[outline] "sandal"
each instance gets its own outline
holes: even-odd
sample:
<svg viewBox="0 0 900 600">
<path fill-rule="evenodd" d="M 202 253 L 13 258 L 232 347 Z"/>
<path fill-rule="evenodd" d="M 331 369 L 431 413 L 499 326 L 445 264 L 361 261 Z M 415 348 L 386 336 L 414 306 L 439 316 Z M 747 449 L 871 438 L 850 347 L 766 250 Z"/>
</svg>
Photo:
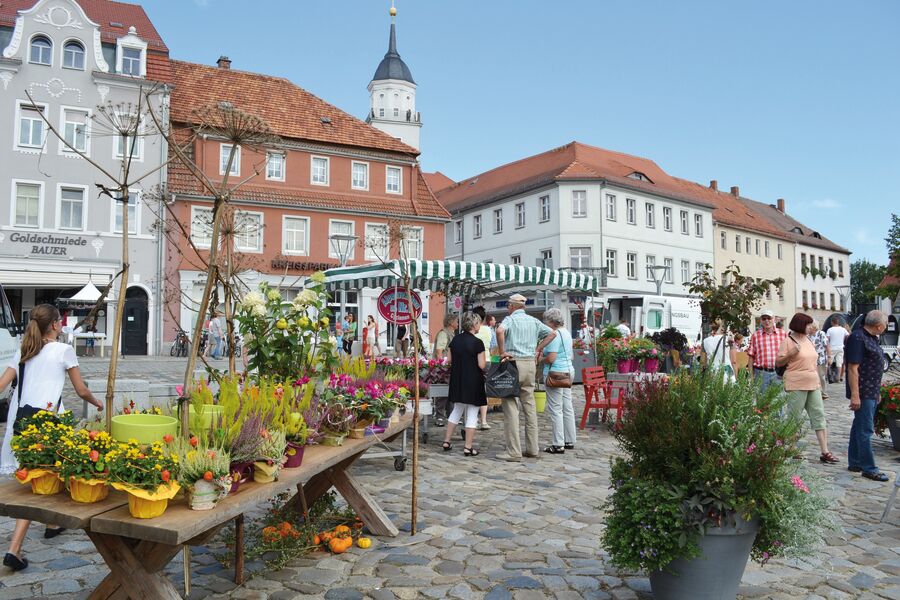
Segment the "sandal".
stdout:
<svg viewBox="0 0 900 600">
<path fill-rule="evenodd" d="M 442 445 L 443 451 L 447 452 L 452 450 L 452 446 L 450 443 L 445 441 Z"/>
<path fill-rule="evenodd" d="M 885 474 L 878 471 L 872 472 L 862 472 L 862 476 L 868 479 L 881 482 L 885 482 L 889 481 L 889 477 Z"/>
<path fill-rule="evenodd" d="M 830 463 L 832 464 L 840 462 L 831 452 L 828 452 L 820 454 L 820 462 L 825 463 Z"/>
<path fill-rule="evenodd" d="M 574 450 L 575 448 L 575 444 L 573 443 L 565 443 L 564 445 L 564 449 L 567 450 Z"/>
<path fill-rule="evenodd" d="M 463 454 L 468 457 L 472 457 L 480 455 L 479 451 L 473 448 L 464 448 Z"/>
<path fill-rule="evenodd" d="M 545 448 L 544 451 L 545 453 L 556 454 L 565 454 L 565 447 L 555 446 L 552 445 Z"/>
</svg>

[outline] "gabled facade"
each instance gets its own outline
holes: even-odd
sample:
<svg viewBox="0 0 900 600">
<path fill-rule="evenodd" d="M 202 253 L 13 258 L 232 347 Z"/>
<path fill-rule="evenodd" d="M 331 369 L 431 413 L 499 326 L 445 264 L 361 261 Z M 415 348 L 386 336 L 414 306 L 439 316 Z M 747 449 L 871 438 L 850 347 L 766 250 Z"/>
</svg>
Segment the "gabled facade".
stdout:
<svg viewBox="0 0 900 600">
<path fill-rule="evenodd" d="M 122 205 L 98 194 L 96 184 L 112 184 L 50 132 L 41 117 L 41 112 L 68 141 L 112 173 L 120 171 L 124 146 L 98 116 L 99 105 L 125 111 L 136 103 L 142 89 L 156 88 L 152 102 L 159 113 L 167 101 L 168 49 L 140 6 L 99 0 L 2 0 L 0 8 L 0 210 L 0 277 L 18 319 L 25 321 L 32 306 L 66 297 L 90 281 L 101 288 L 120 270 Z M 154 353 L 160 339 L 160 291 L 162 259 L 153 210 L 147 204 L 144 192 L 162 183 L 165 171 L 159 171 L 131 190 L 129 212 L 131 278 L 128 283 L 128 318 L 123 337 L 123 351 L 132 354 Z M 133 172 L 144 173 L 164 161 L 168 151 L 160 136 L 145 136 L 137 142 Z M 101 332 L 111 328 L 115 306 L 110 302 L 97 327 Z M 86 313 L 87 309 L 75 310 L 73 317 Z"/>
</svg>

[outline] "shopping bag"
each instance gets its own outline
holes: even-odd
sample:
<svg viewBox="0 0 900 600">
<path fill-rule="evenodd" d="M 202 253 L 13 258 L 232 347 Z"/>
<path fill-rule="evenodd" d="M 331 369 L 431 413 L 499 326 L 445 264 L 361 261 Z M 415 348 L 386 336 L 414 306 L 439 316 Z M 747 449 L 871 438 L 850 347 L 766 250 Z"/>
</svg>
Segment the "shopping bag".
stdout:
<svg viewBox="0 0 900 600">
<path fill-rule="evenodd" d="M 489 397 L 508 398 L 518 396 L 520 391 L 518 370 L 514 362 L 510 361 L 505 361 L 498 363 L 491 363 L 488 368 L 485 380 L 486 395 Z"/>
<path fill-rule="evenodd" d="M 827 382 L 831 384 L 838 382 L 839 378 L 839 369 L 833 360 L 828 366 L 827 375 Z"/>
</svg>

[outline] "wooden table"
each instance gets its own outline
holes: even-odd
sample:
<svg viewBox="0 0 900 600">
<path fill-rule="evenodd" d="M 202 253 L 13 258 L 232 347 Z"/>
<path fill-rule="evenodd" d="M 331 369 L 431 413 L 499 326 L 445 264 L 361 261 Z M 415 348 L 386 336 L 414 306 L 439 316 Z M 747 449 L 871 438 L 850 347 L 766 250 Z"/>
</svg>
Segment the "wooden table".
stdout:
<svg viewBox="0 0 900 600">
<path fill-rule="evenodd" d="M 347 470 L 365 451 L 379 441 L 374 435 L 361 439 L 346 439 L 341 447 L 312 446 L 306 447 L 302 467 L 282 470 L 276 482 L 265 484 L 250 482 L 241 485 L 238 492 L 223 499 L 214 510 L 193 512 L 182 497 L 171 501 L 165 514 L 153 519 L 137 519 L 130 516 L 125 493 L 112 490 L 106 500 L 92 504 L 78 504 L 63 493 L 52 496 L 33 495 L 28 487 L 14 481 L 0 482 L 0 515 L 33 520 L 72 529 L 84 529 L 110 569 L 110 573 L 88 597 L 92 600 L 132 599 L 151 600 L 172 600 L 182 597 L 162 570 L 184 546 L 203 545 L 233 518 L 239 526 L 236 543 L 236 581 L 242 582 L 242 531 L 243 513 L 285 491 L 298 490 L 295 500 L 299 499 L 301 489 L 306 503 L 310 506 L 333 486 L 356 512 L 373 535 L 396 536 L 399 532 L 375 500 Z M 399 435 L 413 423 L 410 414 L 388 428 L 379 438 L 389 440 Z"/>
</svg>

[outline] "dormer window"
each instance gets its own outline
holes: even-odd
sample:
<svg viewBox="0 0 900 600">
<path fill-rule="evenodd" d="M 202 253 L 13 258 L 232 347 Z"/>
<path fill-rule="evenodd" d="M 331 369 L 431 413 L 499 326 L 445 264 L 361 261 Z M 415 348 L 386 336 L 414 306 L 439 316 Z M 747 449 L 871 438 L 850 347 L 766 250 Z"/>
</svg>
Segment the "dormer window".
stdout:
<svg viewBox="0 0 900 600">
<path fill-rule="evenodd" d="M 649 182 L 653 183 L 647 176 L 640 172 L 635 171 L 628 175 L 627 177 L 635 180 Z"/>
<path fill-rule="evenodd" d="M 802 234 L 803 232 L 801 228 L 797 226 L 796 226 L 791 229 L 791 232 L 799 234 Z"/>
<path fill-rule="evenodd" d="M 52 43 L 46 36 L 36 36 L 31 40 L 29 62 L 33 64 L 39 64 L 48 66 L 52 64 Z"/>
<path fill-rule="evenodd" d="M 128 33 L 117 40 L 116 72 L 133 77 L 146 77 L 147 43 L 138 36 L 136 29 L 134 26 L 128 28 Z"/>
<path fill-rule="evenodd" d="M 141 76 L 141 64 L 142 52 L 140 49 L 132 48 L 123 48 L 122 63 L 122 74 L 138 77 Z"/>
<path fill-rule="evenodd" d="M 65 44 L 63 52 L 63 67 L 71 69 L 84 70 L 85 66 L 85 50 L 81 43 L 77 41 L 70 41 Z"/>
<path fill-rule="evenodd" d="M 820 232 L 813 231 L 815 232 L 812 232 L 811 236 L 817 239 L 822 239 L 822 236 L 818 233 Z"/>
</svg>

